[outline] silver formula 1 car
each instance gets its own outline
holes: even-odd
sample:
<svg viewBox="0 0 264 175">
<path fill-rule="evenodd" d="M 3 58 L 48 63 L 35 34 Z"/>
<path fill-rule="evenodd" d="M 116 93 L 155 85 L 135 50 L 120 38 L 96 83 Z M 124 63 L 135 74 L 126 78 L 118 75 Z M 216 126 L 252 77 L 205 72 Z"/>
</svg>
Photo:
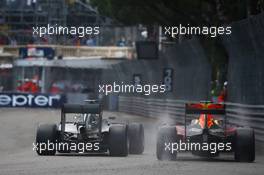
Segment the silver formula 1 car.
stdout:
<svg viewBox="0 0 264 175">
<path fill-rule="evenodd" d="M 73 152 L 78 153 L 91 152 L 104 153 L 108 152 L 112 156 L 126 156 L 129 154 L 142 154 L 144 150 L 144 132 L 143 125 L 138 123 L 127 123 L 115 122 L 115 117 L 110 117 L 107 119 L 102 119 L 102 105 L 96 100 L 88 100 L 85 105 L 65 104 L 61 109 L 61 121 L 58 125 L 54 124 L 45 124 L 41 125 L 37 128 L 36 141 L 36 152 L 40 155 L 55 155 L 56 152 L 63 153 L 71 153 Z"/>
</svg>

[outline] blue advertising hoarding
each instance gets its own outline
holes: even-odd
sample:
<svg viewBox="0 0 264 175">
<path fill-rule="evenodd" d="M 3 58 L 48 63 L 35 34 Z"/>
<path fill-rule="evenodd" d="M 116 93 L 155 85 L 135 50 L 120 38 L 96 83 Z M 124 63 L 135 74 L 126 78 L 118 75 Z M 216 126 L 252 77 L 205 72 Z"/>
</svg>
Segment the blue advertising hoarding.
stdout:
<svg viewBox="0 0 264 175">
<path fill-rule="evenodd" d="M 37 93 L 39 94 L 21 93 L 0 93 L 0 107 L 30 107 L 35 108 L 33 107 L 40 108 L 57 108 L 61 107 L 62 104 L 66 102 L 66 98 L 65 95 L 59 94 L 43 94 Z"/>
</svg>

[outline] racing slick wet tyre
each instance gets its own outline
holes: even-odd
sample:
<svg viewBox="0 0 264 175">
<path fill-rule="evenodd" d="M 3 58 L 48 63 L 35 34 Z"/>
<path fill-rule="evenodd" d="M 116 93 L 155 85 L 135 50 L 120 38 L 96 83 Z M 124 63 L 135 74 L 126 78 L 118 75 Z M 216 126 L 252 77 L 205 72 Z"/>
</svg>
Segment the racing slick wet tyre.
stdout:
<svg viewBox="0 0 264 175">
<path fill-rule="evenodd" d="M 144 150 L 144 129 L 142 124 L 136 123 L 132 123 L 130 124 L 129 124 L 128 128 L 129 146 L 129 153 L 132 154 L 142 154 Z"/>
<path fill-rule="evenodd" d="M 39 126 L 38 126 L 37 130 L 36 139 L 37 148 L 36 151 L 38 155 L 55 155 L 56 151 L 56 149 L 55 144 L 58 137 L 56 136 L 58 136 L 57 132 L 57 128 L 56 124 L 44 124 Z"/>
<path fill-rule="evenodd" d="M 239 128 L 236 130 L 235 139 L 235 160 L 239 162 L 253 162 L 255 159 L 255 137 L 254 130 L 250 128 Z"/>
<path fill-rule="evenodd" d="M 156 155 L 158 160 L 176 160 L 177 156 L 177 151 L 172 152 L 171 147 L 172 144 L 177 142 L 177 132 L 176 127 L 168 126 L 164 127 L 161 127 L 158 132 L 156 150 Z M 168 146 L 169 145 L 171 146 Z"/>
<path fill-rule="evenodd" d="M 110 156 L 127 156 L 128 154 L 128 132 L 127 125 L 114 125 L 110 127 L 109 132 L 109 150 Z"/>
</svg>

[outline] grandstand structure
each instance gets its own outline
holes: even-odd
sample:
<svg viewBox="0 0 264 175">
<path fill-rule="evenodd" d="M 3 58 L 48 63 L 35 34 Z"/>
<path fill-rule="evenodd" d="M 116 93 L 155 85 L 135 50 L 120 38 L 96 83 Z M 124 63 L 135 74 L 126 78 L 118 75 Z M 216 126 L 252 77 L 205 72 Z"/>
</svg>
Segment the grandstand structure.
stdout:
<svg viewBox="0 0 264 175">
<path fill-rule="evenodd" d="M 52 25 L 73 26 L 79 26 L 96 25 L 104 23 L 104 18 L 98 15 L 98 13 L 89 5 L 89 1 L 83 0 L 0 0 L 0 35 L 1 39 L 0 44 L 12 44 L 12 42 L 15 44 L 21 44 L 40 43 L 45 41 L 38 40 L 32 36 L 32 27 L 37 26 L 45 26 L 48 24 Z M 45 38 L 51 43 L 57 43 L 64 42 L 62 38 Z"/>
</svg>

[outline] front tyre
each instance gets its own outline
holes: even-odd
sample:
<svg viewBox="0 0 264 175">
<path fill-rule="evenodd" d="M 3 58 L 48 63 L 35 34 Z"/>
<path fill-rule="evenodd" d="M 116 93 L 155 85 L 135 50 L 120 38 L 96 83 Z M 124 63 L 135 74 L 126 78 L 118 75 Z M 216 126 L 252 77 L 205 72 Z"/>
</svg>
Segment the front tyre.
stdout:
<svg viewBox="0 0 264 175">
<path fill-rule="evenodd" d="M 156 155 L 158 160 L 176 160 L 177 156 L 177 151 L 173 151 L 172 153 L 171 146 L 170 147 L 170 149 L 167 149 L 169 148 L 165 146 L 169 144 L 171 145 L 172 144 L 177 142 L 177 132 L 176 127 L 168 126 L 164 126 L 159 129 L 157 138 Z"/>
<path fill-rule="evenodd" d="M 136 123 L 132 123 L 130 124 L 129 124 L 128 128 L 129 146 L 129 153 L 132 154 L 142 154 L 144 150 L 144 129 L 142 124 Z"/>
</svg>

